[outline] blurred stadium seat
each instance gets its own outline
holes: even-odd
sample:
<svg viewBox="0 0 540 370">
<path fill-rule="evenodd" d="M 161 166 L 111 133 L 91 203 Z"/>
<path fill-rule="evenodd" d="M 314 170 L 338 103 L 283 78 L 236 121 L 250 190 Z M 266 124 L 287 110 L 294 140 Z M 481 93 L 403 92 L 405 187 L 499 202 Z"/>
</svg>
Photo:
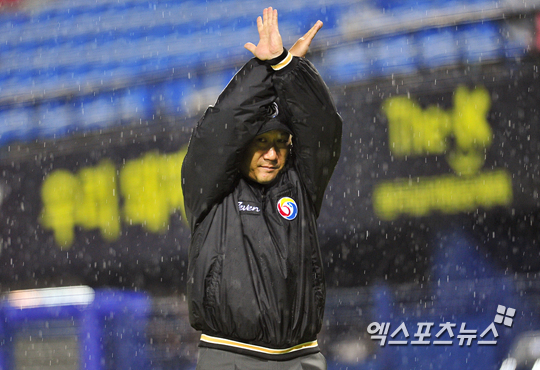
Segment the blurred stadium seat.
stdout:
<svg viewBox="0 0 540 370">
<path fill-rule="evenodd" d="M 420 31 L 418 36 L 420 53 L 420 62 L 421 68 L 437 68 L 443 66 L 447 66 L 458 63 L 460 60 L 460 55 L 454 32 L 455 28 L 451 27 L 428 29 L 424 31 Z"/>
<path fill-rule="evenodd" d="M 465 64 L 476 64 L 493 61 L 503 57 L 503 44 L 498 25 L 493 22 L 484 22 L 458 27 L 457 32 L 457 38 L 461 51 L 462 59 Z"/>
<path fill-rule="evenodd" d="M 38 119 L 37 117 L 38 126 L 38 133 L 39 137 L 46 138 L 62 137 L 75 131 L 73 112 L 70 106 L 61 101 L 52 101 L 41 105 L 37 108 Z"/>
</svg>

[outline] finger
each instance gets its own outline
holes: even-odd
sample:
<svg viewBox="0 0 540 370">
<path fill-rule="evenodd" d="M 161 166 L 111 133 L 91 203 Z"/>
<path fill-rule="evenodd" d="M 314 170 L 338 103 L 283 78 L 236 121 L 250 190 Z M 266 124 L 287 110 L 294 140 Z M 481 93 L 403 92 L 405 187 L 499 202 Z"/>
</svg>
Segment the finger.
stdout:
<svg viewBox="0 0 540 370">
<path fill-rule="evenodd" d="M 274 25 L 274 9 L 271 7 L 269 7 L 268 10 L 268 25 L 271 27 L 275 26 Z"/>
<path fill-rule="evenodd" d="M 278 13 L 277 9 L 274 9 L 273 16 L 273 22 L 276 28 L 278 28 Z"/>
<path fill-rule="evenodd" d="M 273 24 L 273 8 L 271 7 L 270 6 L 267 10 L 268 22 L 268 26 L 270 26 L 270 28 Z"/>
<path fill-rule="evenodd" d="M 322 22 L 320 21 L 319 21 L 300 39 L 306 41 L 308 45 L 311 44 L 312 41 L 315 36 L 322 26 Z"/>
<path fill-rule="evenodd" d="M 315 36 L 320 29 L 322 28 L 323 24 L 319 19 L 314 26 L 304 35 L 304 38 L 311 41 Z"/>
<path fill-rule="evenodd" d="M 245 48 L 254 54 L 255 54 L 256 46 L 252 43 L 247 43 L 244 45 L 244 49 Z"/>
<path fill-rule="evenodd" d="M 263 22 L 264 26 L 267 26 L 268 24 L 268 8 L 265 8 L 263 11 Z"/>
<path fill-rule="evenodd" d="M 257 19 L 257 27 L 259 34 L 260 35 L 263 31 L 263 21 L 261 17 L 259 16 Z"/>
</svg>

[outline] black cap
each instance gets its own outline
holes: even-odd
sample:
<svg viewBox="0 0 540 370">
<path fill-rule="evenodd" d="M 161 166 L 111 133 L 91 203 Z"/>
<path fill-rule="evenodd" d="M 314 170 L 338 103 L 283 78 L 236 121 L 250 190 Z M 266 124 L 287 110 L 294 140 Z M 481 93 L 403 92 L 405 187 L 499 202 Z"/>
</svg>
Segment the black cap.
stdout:
<svg viewBox="0 0 540 370">
<path fill-rule="evenodd" d="M 288 126 L 280 121 L 274 118 L 271 119 L 264 123 L 260 130 L 258 131 L 257 135 L 260 135 L 267 132 L 274 130 L 280 130 L 288 133 L 292 135 L 292 132 Z"/>
<path fill-rule="evenodd" d="M 292 131 L 287 124 L 283 122 L 284 118 L 284 114 L 279 114 L 279 110 L 278 106 L 275 101 L 271 106 L 268 107 L 267 121 L 263 124 L 257 134 L 258 135 L 274 130 L 280 130 L 288 133 L 292 135 Z"/>
</svg>

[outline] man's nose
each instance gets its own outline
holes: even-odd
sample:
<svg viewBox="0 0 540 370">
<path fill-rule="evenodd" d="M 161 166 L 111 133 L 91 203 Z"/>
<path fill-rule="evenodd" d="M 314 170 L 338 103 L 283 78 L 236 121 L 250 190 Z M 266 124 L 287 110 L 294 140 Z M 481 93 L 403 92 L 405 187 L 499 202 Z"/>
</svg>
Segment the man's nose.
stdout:
<svg viewBox="0 0 540 370">
<path fill-rule="evenodd" d="M 278 156 L 277 152 L 274 146 L 272 146 L 265 152 L 263 157 L 268 160 L 277 160 Z"/>
</svg>

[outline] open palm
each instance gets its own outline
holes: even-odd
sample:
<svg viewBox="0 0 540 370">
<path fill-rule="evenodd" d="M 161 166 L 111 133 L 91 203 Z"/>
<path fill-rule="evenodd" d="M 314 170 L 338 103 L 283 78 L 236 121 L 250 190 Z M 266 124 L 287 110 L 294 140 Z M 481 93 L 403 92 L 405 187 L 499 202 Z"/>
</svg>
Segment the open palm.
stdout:
<svg viewBox="0 0 540 370">
<path fill-rule="evenodd" d="M 283 51 L 283 45 L 281 36 L 278 27 L 278 15 L 277 10 L 270 7 L 264 9 L 262 19 L 259 15 L 257 19 L 257 26 L 260 38 L 259 42 L 256 46 L 252 43 L 247 43 L 243 46 L 253 53 L 255 57 L 261 60 L 267 60 L 275 58 L 281 55 Z M 290 52 L 293 56 L 300 57 L 304 57 L 306 54 L 313 39 L 317 33 L 322 28 L 323 24 L 319 19 L 312 28 L 291 47 Z"/>
<path fill-rule="evenodd" d="M 283 45 L 281 36 L 278 29 L 278 14 L 276 9 L 268 8 L 264 8 L 262 20 L 260 16 L 257 19 L 257 26 L 260 39 L 256 47 L 253 43 L 247 43 L 243 46 L 253 53 L 255 57 L 261 60 L 267 60 L 275 58 L 282 54 L 283 50 Z"/>
</svg>

